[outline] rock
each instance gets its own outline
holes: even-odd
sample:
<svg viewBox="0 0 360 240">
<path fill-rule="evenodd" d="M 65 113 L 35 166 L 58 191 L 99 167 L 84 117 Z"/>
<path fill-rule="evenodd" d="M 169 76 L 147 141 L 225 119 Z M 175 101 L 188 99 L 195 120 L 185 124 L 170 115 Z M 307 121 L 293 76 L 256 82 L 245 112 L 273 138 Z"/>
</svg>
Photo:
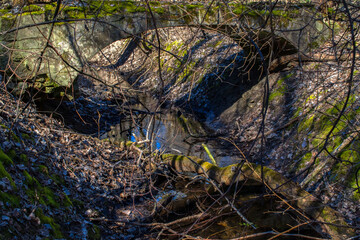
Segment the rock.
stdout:
<svg viewBox="0 0 360 240">
<path fill-rule="evenodd" d="M 223 112 L 221 113 L 220 118 L 221 121 L 226 124 L 233 124 L 237 118 L 245 119 L 248 114 L 253 111 L 253 107 L 256 107 L 256 105 L 250 103 L 255 103 L 262 102 L 263 94 L 262 95 L 263 89 L 264 84 L 266 80 L 265 78 L 259 82 L 246 91 L 239 99 Z M 269 75 L 269 83 L 271 88 L 280 77 L 279 73 Z"/>
</svg>

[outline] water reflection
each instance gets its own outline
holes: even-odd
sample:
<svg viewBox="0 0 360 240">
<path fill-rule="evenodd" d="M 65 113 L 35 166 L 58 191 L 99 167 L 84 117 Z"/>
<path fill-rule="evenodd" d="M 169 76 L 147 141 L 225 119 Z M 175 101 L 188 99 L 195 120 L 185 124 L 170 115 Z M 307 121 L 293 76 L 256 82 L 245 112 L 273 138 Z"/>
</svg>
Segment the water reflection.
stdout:
<svg viewBox="0 0 360 240">
<path fill-rule="evenodd" d="M 203 142 L 208 147 L 211 153 L 218 163 L 219 166 L 225 166 L 239 161 L 239 157 L 233 154 L 230 150 L 231 146 L 213 135 L 215 134 L 199 122 L 190 117 L 186 116 L 179 111 L 175 110 L 167 110 L 160 113 L 145 112 L 149 110 L 140 109 L 135 107 L 128 116 L 119 123 L 111 127 L 111 131 L 103 135 L 102 138 L 108 138 L 114 142 L 120 142 L 129 140 L 135 142 L 143 142 L 149 145 L 153 150 L 156 149 L 166 153 L 170 153 L 197 156 L 210 161 L 209 157 L 202 146 Z"/>
</svg>

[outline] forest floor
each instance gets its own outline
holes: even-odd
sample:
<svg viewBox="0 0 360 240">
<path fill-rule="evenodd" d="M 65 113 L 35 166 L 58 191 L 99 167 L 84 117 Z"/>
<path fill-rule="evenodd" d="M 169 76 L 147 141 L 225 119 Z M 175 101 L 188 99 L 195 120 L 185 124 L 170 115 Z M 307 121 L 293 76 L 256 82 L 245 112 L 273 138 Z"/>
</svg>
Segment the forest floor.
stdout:
<svg viewBox="0 0 360 240">
<path fill-rule="evenodd" d="M 57 120 L 49 116 L 37 113 L 36 109 L 16 99 L 1 87 L 0 102 L 0 121 L 1 125 L 0 138 L 0 171 L 1 176 L 0 187 L 1 228 L 0 239 L 41 239 L 45 238 L 98 239 L 102 236 L 108 239 L 133 239 L 139 236 L 146 239 L 148 231 L 142 226 L 132 225 L 128 226 L 124 222 L 135 221 L 142 222 L 150 216 L 154 206 L 156 190 L 151 188 L 152 177 L 148 167 L 155 159 L 135 146 L 127 145 L 117 146 L 108 142 L 74 132 L 66 128 Z"/>
</svg>

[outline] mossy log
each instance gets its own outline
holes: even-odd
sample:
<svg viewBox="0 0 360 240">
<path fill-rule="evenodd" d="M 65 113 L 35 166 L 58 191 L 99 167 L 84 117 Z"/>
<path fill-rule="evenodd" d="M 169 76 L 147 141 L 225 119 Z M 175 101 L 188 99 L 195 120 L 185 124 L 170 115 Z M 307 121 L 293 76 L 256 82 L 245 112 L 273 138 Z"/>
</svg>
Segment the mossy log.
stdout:
<svg viewBox="0 0 360 240">
<path fill-rule="evenodd" d="M 258 165 L 253 163 L 234 164 L 226 167 L 218 167 L 197 157 L 192 157 L 170 154 L 162 154 L 162 161 L 178 172 L 189 172 L 206 175 L 213 180 L 220 184 L 229 185 L 237 181 L 242 181 L 246 179 L 251 179 L 256 181 L 263 182 L 270 188 L 274 190 L 278 193 L 286 197 L 286 199 L 291 204 L 299 208 L 308 216 L 309 216 L 315 220 L 325 223 L 324 228 L 333 239 L 344 239 L 354 235 L 354 231 L 346 223 L 340 213 L 324 204 L 317 198 L 301 188 L 298 184 L 286 178 L 279 173 L 267 167 Z M 236 173 L 239 168 L 240 170 L 239 174 Z M 263 173 L 263 179 L 260 178 Z"/>
</svg>

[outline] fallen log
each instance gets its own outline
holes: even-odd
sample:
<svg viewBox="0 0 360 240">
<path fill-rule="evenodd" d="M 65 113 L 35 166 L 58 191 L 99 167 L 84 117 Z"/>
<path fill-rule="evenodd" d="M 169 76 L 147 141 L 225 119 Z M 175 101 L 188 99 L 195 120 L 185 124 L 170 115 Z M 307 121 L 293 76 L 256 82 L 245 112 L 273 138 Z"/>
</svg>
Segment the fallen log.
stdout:
<svg viewBox="0 0 360 240">
<path fill-rule="evenodd" d="M 330 235 L 332 239 L 346 239 L 354 235 L 355 233 L 353 229 L 347 225 L 341 214 L 330 207 L 324 204 L 317 198 L 301 188 L 300 185 L 286 178 L 279 173 L 267 167 L 247 162 L 221 167 L 216 166 L 197 157 L 184 156 L 172 154 L 163 154 L 161 157 L 163 162 L 178 172 L 189 172 L 199 174 L 204 174 L 219 184 L 228 185 L 238 181 L 242 181 L 247 179 L 251 179 L 259 182 L 263 182 L 267 187 L 284 196 L 289 201 L 300 209 L 303 213 L 322 224 L 325 231 Z M 262 175 L 264 179 L 260 179 Z"/>
</svg>

